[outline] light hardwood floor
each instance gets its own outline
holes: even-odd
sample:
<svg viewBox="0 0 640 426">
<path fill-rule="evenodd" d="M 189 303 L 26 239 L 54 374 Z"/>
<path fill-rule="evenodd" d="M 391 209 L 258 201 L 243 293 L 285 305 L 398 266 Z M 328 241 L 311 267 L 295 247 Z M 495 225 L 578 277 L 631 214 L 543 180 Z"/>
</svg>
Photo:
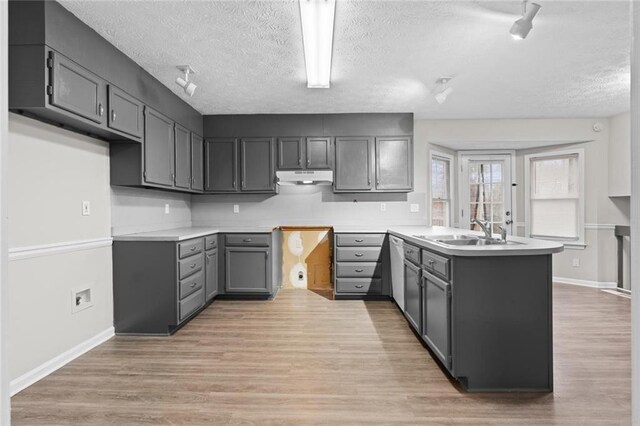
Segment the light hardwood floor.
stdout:
<svg viewBox="0 0 640 426">
<path fill-rule="evenodd" d="M 428 424 L 548 424 L 601 425 L 630 424 L 630 300 L 600 291 L 565 285 L 554 285 L 554 332 L 555 392 L 551 394 L 468 394 L 451 382 L 412 333 L 396 306 L 391 302 L 332 301 L 305 290 L 283 290 L 274 301 L 216 301 L 174 336 L 163 338 L 139 337 L 115 337 L 12 398 L 14 424 L 68 424 L 83 425 L 106 424 L 236 424 L 240 425 L 313 424 Z"/>
</svg>

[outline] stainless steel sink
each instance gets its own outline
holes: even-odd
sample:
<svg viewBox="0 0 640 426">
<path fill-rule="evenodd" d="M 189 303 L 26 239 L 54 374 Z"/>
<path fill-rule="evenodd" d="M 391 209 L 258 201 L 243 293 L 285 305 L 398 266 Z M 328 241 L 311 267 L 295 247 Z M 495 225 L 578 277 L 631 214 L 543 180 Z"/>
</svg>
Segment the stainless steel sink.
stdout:
<svg viewBox="0 0 640 426">
<path fill-rule="evenodd" d="M 505 241 L 498 239 L 490 239 L 475 235 L 470 235 L 460 234 L 458 235 L 438 235 L 432 236 L 418 235 L 414 235 L 414 237 L 433 241 L 444 245 L 455 246 L 474 246 L 497 245 L 518 245 L 523 243 L 510 240 Z"/>
<path fill-rule="evenodd" d="M 471 235 L 467 235 L 460 234 L 456 235 L 436 235 L 432 236 L 420 235 L 414 235 L 414 237 L 422 239 L 438 241 L 443 240 L 466 240 L 477 239 L 479 236 Z"/>
</svg>

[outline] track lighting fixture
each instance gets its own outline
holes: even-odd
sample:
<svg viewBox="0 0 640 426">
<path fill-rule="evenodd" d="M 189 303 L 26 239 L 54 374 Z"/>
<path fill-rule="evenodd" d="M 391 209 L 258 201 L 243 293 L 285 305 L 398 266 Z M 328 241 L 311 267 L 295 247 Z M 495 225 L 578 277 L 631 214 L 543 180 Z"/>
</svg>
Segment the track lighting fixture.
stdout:
<svg viewBox="0 0 640 426">
<path fill-rule="evenodd" d="M 189 74 L 195 74 L 195 71 L 188 65 L 177 66 L 177 68 L 184 73 L 184 78 L 180 77 L 176 78 L 176 83 L 181 87 L 182 87 L 185 93 L 186 94 L 191 97 L 194 93 L 197 87 L 194 83 L 189 81 Z"/>
<path fill-rule="evenodd" d="M 532 22 L 541 7 L 539 4 L 533 3 L 530 4 L 529 10 L 527 10 L 527 5 L 528 1 L 524 0 L 522 3 L 522 17 L 514 22 L 513 26 L 511 28 L 510 32 L 513 38 L 519 40 L 525 39 L 533 27 Z"/>
<path fill-rule="evenodd" d="M 436 86 L 434 90 L 434 97 L 438 104 L 443 104 L 446 100 L 453 90 L 453 87 L 449 86 L 448 84 L 452 77 L 440 77 L 436 82 Z"/>
</svg>

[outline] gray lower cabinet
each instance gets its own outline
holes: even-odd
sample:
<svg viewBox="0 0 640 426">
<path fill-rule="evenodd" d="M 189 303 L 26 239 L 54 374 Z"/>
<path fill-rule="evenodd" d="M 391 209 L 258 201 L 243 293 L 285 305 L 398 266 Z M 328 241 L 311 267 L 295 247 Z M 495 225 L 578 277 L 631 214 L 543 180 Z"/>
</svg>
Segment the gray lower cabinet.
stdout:
<svg viewBox="0 0 640 426">
<path fill-rule="evenodd" d="M 51 104 L 102 125 L 106 120 L 106 101 L 105 97 L 106 87 L 104 80 L 64 56 L 52 51 L 50 54 L 51 84 L 47 87 L 51 97 Z"/>
<path fill-rule="evenodd" d="M 335 140 L 335 149 L 336 153 L 334 190 L 338 192 L 342 191 L 346 192 L 357 191 L 369 191 L 373 188 L 372 179 L 373 139 L 368 137 L 337 137 Z"/>
<path fill-rule="evenodd" d="M 395 138 L 385 137 L 378 137 L 375 141 L 375 158 L 376 190 L 381 191 L 409 191 L 413 189 L 413 150 L 412 139 L 409 137 L 399 137 Z"/>
<path fill-rule="evenodd" d="M 411 325 L 417 332 L 422 333 L 422 315 L 423 301 L 421 276 L 420 267 L 405 259 L 404 267 L 405 299 L 405 316 Z"/>
<path fill-rule="evenodd" d="M 235 294 L 246 295 L 270 295 L 272 291 L 271 234 L 225 234 L 225 293 L 231 295 Z"/>
<path fill-rule="evenodd" d="M 337 233 L 334 240 L 334 279 L 336 296 L 380 296 L 389 294 L 387 274 L 389 259 L 385 234 Z"/>
<path fill-rule="evenodd" d="M 145 131 L 144 154 L 144 181 L 153 184 L 171 187 L 174 185 L 174 122 L 158 112 L 148 107 L 145 107 Z"/>
<path fill-rule="evenodd" d="M 204 147 L 202 138 L 194 133 L 191 133 L 191 189 L 195 191 L 203 191 L 204 187 L 203 185 L 204 161 Z"/>
<path fill-rule="evenodd" d="M 217 278 L 218 274 L 218 250 L 216 249 L 205 252 L 205 265 L 206 269 L 205 273 L 206 277 L 206 282 L 205 286 L 206 290 L 206 300 L 209 301 L 218 294 L 218 282 Z"/>
<path fill-rule="evenodd" d="M 174 187 L 185 189 L 190 189 L 191 185 L 191 135 L 188 129 L 176 123 L 174 126 L 174 152 L 175 166 Z"/>
<path fill-rule="evenodd" d="M 207 273 L 213 266 L 207 262 L 205 250 L 205 238 L 197 238 L 180 242 L 166 241 L 114 241 L 113 248 L 114 308 L 114 323 L 116 334 L 169 334 L 203 308 L 207 299 L 215 296 L 207 286 Z"/>
<path fill-rule="evenodd" d="M 451 344 L 451 284 L 423 270 L 422 275 L 423 306 L 422 307 L 422 337 L 447 369 L 452 369 Z"/>
<path fill-rule="evenodd" d="M 142 138 L 144 131 L 144 104 L 120 89 L 113 85 L 108 85 L 108 101 L 109 111 L 107 124 L 110 128 L 132 136 L 136 138 Z"/>
</svg>

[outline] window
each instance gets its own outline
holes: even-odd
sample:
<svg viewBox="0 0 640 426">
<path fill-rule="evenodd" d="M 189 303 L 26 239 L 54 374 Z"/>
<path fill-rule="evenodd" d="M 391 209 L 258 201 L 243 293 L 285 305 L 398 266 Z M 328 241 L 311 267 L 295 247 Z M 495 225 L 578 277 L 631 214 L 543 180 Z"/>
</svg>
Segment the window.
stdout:
<svg viewBox="0 0 640 426">
<path fill-rule="evenodd" d="M 583 185 L 583 150 L 576 150 L 529 155 L 525 156 L 525 201 L 527 205 L 527 232 L 530 237 L 537 238 L 559 240 L 578 245 L 584 245 L 584 208 Z"/>
<path fill-rule="evenodd" d="M 450 226 L 451 198 L 451 182 L 452 184 L 451 173 L 452 157 L 448 155 L 435 152 L 431 154 L 431 222 L 432 226 Z"/>
</svg>

